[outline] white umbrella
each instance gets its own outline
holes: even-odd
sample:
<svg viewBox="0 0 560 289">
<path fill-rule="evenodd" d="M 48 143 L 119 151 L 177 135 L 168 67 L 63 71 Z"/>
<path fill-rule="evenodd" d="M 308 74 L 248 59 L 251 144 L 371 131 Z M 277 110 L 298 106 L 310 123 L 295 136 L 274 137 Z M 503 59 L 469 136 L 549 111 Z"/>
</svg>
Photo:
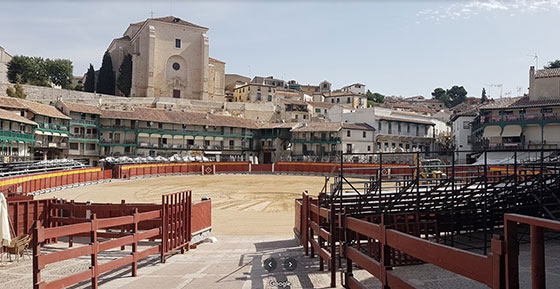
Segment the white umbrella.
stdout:
<svg viewBox="0 0 560 289">
<path fill-rule="evenodd" d="M 9 223 L 8 210 L 7 202 L 5 198 L 3 193 L 0 193 L 0 245 L 4 246 L 5 245 L 9 245 L 11 241 L 10 227 Z"/>
</svg>

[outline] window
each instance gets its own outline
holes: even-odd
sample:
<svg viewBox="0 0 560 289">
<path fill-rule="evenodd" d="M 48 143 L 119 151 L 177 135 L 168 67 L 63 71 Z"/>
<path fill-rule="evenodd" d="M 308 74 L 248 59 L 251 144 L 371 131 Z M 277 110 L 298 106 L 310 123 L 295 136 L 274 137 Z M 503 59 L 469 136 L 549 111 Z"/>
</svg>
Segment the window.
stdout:
<svg viewBox="0 0 560 289">
<path fill-rule="evenodd" d="M 316 113 L 320 113 L 322 111 L 320 109 L 316 108 L 315 111 Z"/>
<path fill-rule="evenodd" d="M 115 125 L 118 126 L 122 125 L 121 124 L 121 120 L 120 119 L 116 119 L 115 121 Z"/>
<path fill-rule="evenodd" d="M 234 140 L 229 140 L 229 147 L 232 148 L 234 147 Z"/>
<path fill-rule="evenodd" d="M 303 115 L 303 119 L 307 119 L 307 115 Z"/>
<path fill-rule="evenodd" d="M 181 92 L 180 90 L 173 90 L 173 98 L 180 98 Z"/>
<path fill-rule="evenodd" d="M 410 148 L 410 144 L 406 144 L 405 147 L 407 152 Z"/>
<path fill-rule="evenodd" d="M 80 149 L 78 147 L 78 143 L 70 143 L 69 146 L 70 150 L 76 150 Z"/>
<path fill-rule="evenodd" d="M 381 132 L 382 130 L 382 122 L 380 121 L 378 121 L 378 132 Z"/>
<path fill-rule="evenodd" d="M 340 98 L 337 98 L 336 101 L 338 104 L 340 102 Z"/>
<path fill-rule="evenodd" d="M 410 124 L 407 124 L 407 134 L 411 133 L 410 132 Z"/>
<path fill-rule="evenodd" d="M 351 135 L 351 131 L 349 130 L 347 130 L 347 137 L 350 137 Z"/>
<path fill-rule="evenodd" d="M 371 151 L 371 146 L 368 145 L 367 147 L 367 151 Z"/>
<path fill-rule="evenodd" d="M 257 92 L 256 100 L 258 101 L 262 100 L 262 96 L 260 92 L 258 94 Z"/>
<path fill-rule="evenodd" d="M 428 130 L 429 130 L 428 126 L 423 127 L 425 128 L 425 135 L 428 135 Z"/>
<path fill-rule="evenodd" d="M 86 144 L 86 150 L 91 151 L 97 150 L 96 149 L 96 144 L 91 143 L 87 143 L 89 144 Z"/>
<path fill-rule="evenodd" d="M 388 122 L 388 133 L 391 134 L 392 134 L 392 123 L 390 122 Z"/>
<path fill-rule="evenodd" d="M 331 99 L 331 103 L 334 103 L 334 99 Z"/>
<path fill-rule="evenodd" d="M 363 138 L 366 138 L 367 133 L 365 132 L 367 131 L 363 131 Z"/>
<path fill-rule="evenodd" d="M 172 64 L 172 68 L 177 71 L 180 69 L 180 64 L 176 62 Z"/>
<path fill-rule="evenodd" d="M 268 101 L 272 101 L 272 95 L 268 95 L 268 99 L 267 97 Z"/>
<path fill-rule="evenodd" d="M 416 129 L 416 136 L 420 135 L 419 134 L 419 127 L 417 124 Z"/>
<path fill-rule="evenodd" d="M 210 141 L 208 140 L 204 140 L 204 146 L 206 147 L 210 146 Z"/>
<path fill-rule="evenodd" d="M 181 40 L 179 39 L 175 39 L 175 47 L 177 48 L 181 48 Z"/>
<path fill-rule="evenodd" d="M 552 113 L 553 112 L 552 108 L 543 108 L 542 111 L 542 113 Z"/>
<path fill-rule="evenodd" d="M 230 134 L 233 134 L 234 132 L 234 128 L 232 127 L 230 127 Z"/>
<path fill-rule="evenodd" d="M 346 152 L 348 153 L 352 153 L 352 144 L 347 144 L 346 148 Z"/>
<path fill-rule="evenodd" d="M 348 104 L 351 103 L 351 98 L 349 97 L 347 97 L 347 102 Z"/>
<path fill-rule="evenodd" d="M 470 129 L 470 122 L 468 121 L 464 121 L 463 124 L 463 129 Z"/>
<path fill-rule="evenodd" d="M 401 123 L 398 123 L 398 132 L 400 135 L 401 131 Z"/>
</svg>

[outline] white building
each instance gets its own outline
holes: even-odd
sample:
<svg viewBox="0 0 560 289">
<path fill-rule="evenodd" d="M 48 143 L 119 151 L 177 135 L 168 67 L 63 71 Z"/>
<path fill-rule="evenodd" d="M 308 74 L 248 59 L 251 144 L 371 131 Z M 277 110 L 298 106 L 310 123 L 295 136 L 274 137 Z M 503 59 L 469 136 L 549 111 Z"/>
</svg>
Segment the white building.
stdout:
<svg viewBox="0 0 560 289">
<path fill-rule="evenodd" d="M 344 87 L 340 90 L 347 93 L 360 94 L 366 94 L 365 85 L 360 83 L 356 83 Z"/>
<path fill-rule="evenodd" d="M 355 109 L 360 108 L 367 108 L 367 97 L 363 94 L 358 94 L 351 92 L 333 92 L 328 94 L 324 95 L 324 102 L 328 102 L 328 103 L 348 106 Z"/>
<path fill-rule="evenodd" d="M 468 151 L 472 150 L 471 124 L 474 120 L 477 115 L 477 110 L 471 110 L 467 111 L 453 115 L 451 119 L 452 125 L 452 136 L 453 146 L 455 151 L 455 158 L 456 162 L 461 163 L 466 163 L 467 161 L 468 152 L 460 152 L 463 151 Z"/>
<path fill-rule="evenodd" d="M 12 58 L 12 56 L 6 52 L 4 48 L 0 46 L 0 83 L 7 83 L 9 82 L 7 76 L 7 65 L 10 61 Z"/>
</svg>

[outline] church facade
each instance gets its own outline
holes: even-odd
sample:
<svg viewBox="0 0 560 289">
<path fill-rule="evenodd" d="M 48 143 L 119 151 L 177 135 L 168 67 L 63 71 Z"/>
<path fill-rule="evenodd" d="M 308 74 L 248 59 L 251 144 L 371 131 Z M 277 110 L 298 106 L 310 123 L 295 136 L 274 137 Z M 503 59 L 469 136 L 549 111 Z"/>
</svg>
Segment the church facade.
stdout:
<svg viewBox="0 0 560 289">
<path fill-rule="evenodd" d="M 225 63 L 209 57 L 209 42 L 207 34 L 208 28 L 202 27 L 172 16 L 157 18 L 150 18 L 144 21 L 130 24 L 122 37 L 113 40 L 108 49 L 111 56 L 116 77 L 121 63 L 127 54 L 131 54 L 133 63 L 131 96 L 138 97 L 156 97 L 181 98 L 208 101 L 223 101 L 225 85 Z"/>
</svg>

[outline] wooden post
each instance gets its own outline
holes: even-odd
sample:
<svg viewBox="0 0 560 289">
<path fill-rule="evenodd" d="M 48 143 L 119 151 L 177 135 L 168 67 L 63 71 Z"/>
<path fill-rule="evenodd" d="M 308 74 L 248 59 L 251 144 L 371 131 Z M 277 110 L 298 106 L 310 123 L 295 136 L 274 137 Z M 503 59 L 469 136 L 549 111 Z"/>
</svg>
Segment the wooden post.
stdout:
<svg viewBox="0 0 560 289">
<path fill-rule="evenodd" d="M 94 246 L 93 247 L 92 249 L 91 260 L 91 266 L 93 271 L 91 280 L 92 284 L 92 289 L 97 289 L 98 287 L 98 261 L 97 257 L 99 249 L 99 246 L 97 238 L 98 221 L 97 220 L 95 212 L 92 216 L 91 222 L 90 241 L 90 245 Z"/>
<path fill-rule="evenodd" d="M 160 249 L 161 258 L 160 262 L 165 263 L 165 254 L 167 250 L 167 230 L 168 232 L 167 223 L 167 202 L 168 196 L 166 195 L 162 195 L 162 222 L 161 226 L 162 230 L 161 251 Z"/>
<path fill-rule="evenodd" d="M 381 278 L 380 280 L 382 284 L 382 289 L 389 289 L 387 282 L 387 275 L 386 271 L 390 268 L 390 248 L 387 244 L 386 234 L 387 232 L 387 228 L 385 224 L 386 222 L 384 213 L 381 216 L 381 231 L 380 229 L 381 237 L 380 235 L 381 255 L 380 262 L 382 272 L 380 272 Z"/>
<path fill-rule="evenodd" d="M 69 213 L 69 217 L 68 215 L 69 220 L 72 220 L 74 217 L 74 200 L 71 200 L 70 204 L 68 205 L 70 206 Z M 71 234 L 68 238 L 68 242 L 69 242 L 68 246 L 71 247 L 73 247 L 73 237 Z"/>
<path fill-rule="evenodd" d="M 121 211 L 121 216 L 127 215 L 126 214 L 126 206 L 125 202 L 127 202 L 123 199 L 122 201 L 121 199 L 121 205 L 120 203 Z M 127 226 L 123 225 L 121 227 L 121 235 L 124 235 L 126 231 L 126 227 Z M 121 251 L 125 250 L 126 245 L 122 245 L 121 247 Z"/>
<path fill-rule="evenodd" d="M 309 202 L 307 190 L 302 193 L 302 207 L 301 211 L 302 219 L 302 224 L 301 226 L 302 228 L 300 232 L 304 249 L 305 253 L 305 257 L 309 255 L 308 236 L 308 208 Z"/>
<path fill-rule="evenodd" d="M 545 263 L 544 238 L 544 233 L 543 228 L 535 225 L 531 225 L 530 228 L 531 252 L 531 272 L 532 288 L 537 289 L 546 288 Z"/>
<path fill-rule="evenodd" d="M 496 289 L 500 289 L 504 288 L 505 284 L 504 259 L 504 244 L 503 237 L 498 235 L 494 235 L 491 241 L 491 249 L 492 267 L 493 283 L 491 288 Z"/>
<path fill-rule="evenodd" d="M 519 244 L 517 238 L 517 223 L 512 221 L 507 220 L 507 214 L 504 221 L 505 249 L 505 266 L 506 284 L 506 288 L 511 289 L 519 289 L 519 262 L 518 258 L 519 254 Z"/>
<path fill-rule="evenodd" d="M 34 227 L 32 248 L 33 250 L 33 285 L 34 289 L 39 289 L 41 280 L 41 270 L 38 265 L 39 265 L 39 258 L 41 254 L 41 242 L 38 240 L 42 239 L 43 228 L 42 227 L 42 222 L 39 220 L 37 220 Z"/>
<path fill-rule="evenodd" d="M 330 284 L 332 288 L 336 287 L 336 236 L 336 216 L 335 211 L 334 196 L 331 196 L 330 209 L 329 215 L 330 233 L 328 242 L 330 243 L 330 249 L 331 251 L 330 258 L 331 284 Z M 342 199 L 342 192 L 341 197 Z"/>
<path fill-rule="evenodd" d="M 132 266 L 132 277 L 136 277 L 137 276 L 138 254 L 138 239 L 139 235 L 138 228 L 139 219 L 138 208 L 134 208 L 133 215 L 133 234 L 132 255 L 133 259 Z"/>
</svg>

